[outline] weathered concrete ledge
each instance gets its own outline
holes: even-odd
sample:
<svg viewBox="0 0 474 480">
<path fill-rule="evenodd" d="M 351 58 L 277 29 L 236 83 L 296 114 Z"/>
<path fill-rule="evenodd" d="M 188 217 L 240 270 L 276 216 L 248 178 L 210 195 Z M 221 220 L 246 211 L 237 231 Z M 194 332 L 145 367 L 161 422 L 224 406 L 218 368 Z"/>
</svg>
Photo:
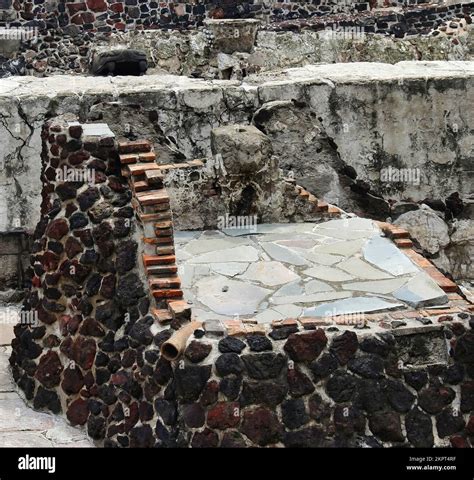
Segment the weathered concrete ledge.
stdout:
<svg viewBox="0 0 474 480">
<path fill-rule="evenodd" d="M 174 138 L 181 152 L 189 158 L 200 158 L 210 155 L 210 130 L 231 123 L 248 124 L 257 110 L 265 103 L 277 100 L 298 100 L 306 102 L 321 120 L 327 136 L 333 140 L 343 161 L 355 169 L 361 180 L 376 181 L 380 176 L 380 168 L 395 163 L 406 168 L 421 168 L 425 177 L 422 185 L 406 185 L 402 196 L 420 200 L 430 195 L 455 191 L 469 192 L 469 177 L 466 173 L 472 164 L 474 137 L 470 128 L 473 112 L 466 106 L 473 104 L 474 62 L 402 62 L 397 64 L 365 63 L 317 65 L 248 78 L 244 83 L 229 81 L 208 81 L 175 76 L 147 76 L 131 79 L 126 77 L 104 78 L 72 77 L 65 76 L 45 78 L 19 77 L 0 81 L 0 139 L 3 163 L 0 175 L 0 231 L 10 231 L 14 226 L 32 229 L 39 219 L 40 190 L 38 157 L 41 149 L 40 130 L 45 118 L 69 112 L 86 121 L 97 103 L 119 102 L 123 105 L 140 105 L 144 111 L 158 112 L 158 125 L 165 134 Z M 337 203 L 337 198 L 331 198 L 332 203 Z"/>
</svg>

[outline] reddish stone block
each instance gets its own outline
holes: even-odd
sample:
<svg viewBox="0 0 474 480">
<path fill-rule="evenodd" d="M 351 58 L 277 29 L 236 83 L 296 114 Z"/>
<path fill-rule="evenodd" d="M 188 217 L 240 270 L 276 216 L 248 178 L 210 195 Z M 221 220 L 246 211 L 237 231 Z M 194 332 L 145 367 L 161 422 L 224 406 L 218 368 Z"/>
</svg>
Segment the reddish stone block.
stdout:
<svg viewBox="0 0 474 480">
<path fill-rule="evenodd" d="M 219 402 L 208 412 L 207 421 L 208 427 L 223 430 L 235 427 L 239 424 L 240 420 L 240 412 L 239 403 L 235 402 Z"/>
<path fill-rule="evenodd" d="M 321 354 L 327 343 L 327 337 L 322 329 L 318 329 L 307 333 L 292 334 L 288 339 L 283 349 L 288 353 L 292 360 L 300 362 L 303 361 L 313 361 Z"/>
<path fill-rule="evenodd" d="M 61 362 L 57 353 L 52 351 L 49 351 L 41 357 L 38 366 L 35 376 L 46 388 L 52 388 L 59 385 L 61 373 L 63 369 Z"/>
<path fill-rule="evenodd" d="M 83 399 L 77 399 L 70 404 L 67 410 L 66 414 L 68 419 L 72 425 L 84 425 L 87 421 L 89 414 L 88 401 Z"/>
</svg>

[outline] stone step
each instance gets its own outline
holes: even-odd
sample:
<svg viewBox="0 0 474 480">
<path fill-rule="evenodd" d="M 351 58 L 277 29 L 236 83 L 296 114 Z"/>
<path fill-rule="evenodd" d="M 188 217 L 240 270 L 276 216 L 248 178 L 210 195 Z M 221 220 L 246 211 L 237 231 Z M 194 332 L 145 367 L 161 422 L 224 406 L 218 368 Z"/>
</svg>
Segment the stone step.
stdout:
<svg viewBox="0 0 474 480">
<path fill-rule="evenodd" d="M 153 162 L 155 161 L 157 157 L 155 152 L 153 151 L 149 151 L 151 152 L 143 153 L 139 154 L 139 161 L 142 162 Z"/>
<path fill-rule="evenodd" d="M 154 222 L 158 221 L 171 219 L 172 217 L 171 211 L 161 211 L 163 212 L 151 213 L 152 214 L 139 213 L 139 217 L 141 221 L 141 222 L 145 223 L 150 222 Z"/>
<path fill-rule="evenodd" d="M 144 244 L 151 246 L 156 246 L 156 248 L 166 246 L 174 246 L 173 236 L 168 236 L 170 237 L 149 238 L 144 238 L 142 239 Z"/>
<path fill-rule="evenodd" d="M 145 192 L 141 192 L 136 195 L 141 205 L 145 205 L 146 206 L 167 203 L 169 203 L 169 196 L 165 189 L 160 190 L 153 190 Z"/>
<path fill-rule="evenodd" d="M 400 248 L 403 249 L 408 248 L 412 248 L 413 246 L 413 242 L 408 238 L 397 238 L 393 240 L 396 245 Z"/>
<path fill-rule="evenodd" d="M 143 262 L 146 267 L 158 265 L 172 265 L 176 263 L 176 256 L 174 255 L 165 255 L 161 256 L 149 255 L 143 255 Z"/>
<path fill-rule="evenodd" d="M 176 275 L 169 277 L 157 277 L 149 278 L 149 282 L 150 288 L 154 290 L 157 289 L 173 289 L 181 287 L 181 279 Z"/>
<path fill-rule="evenodd" d="M 118 146 L 119 148 L 119 153 L 122 154 L 137 153 L 144 152 L 148 152 L 152 149 L 151 144 L 148 140 L 138 140 L 136 141 L 129 141 L 119 142 Z"/>
<path fill-rule="evenodd" d="M 132 184 L 135 192 L 141 192 L 146 191 L 151 189 L 151 188 L 146 181 L 136 181 Z"/>
<path fill-rule="evenodd" d="M 161 324 L 165 324 L 171 322 L 173 319 L 173 317 L 169 310 L 165 309 L 151 308 L 151 313 L 157 322 Z"/>
<path fill-rule="evenodd" d="M 167 276 L 172 275 L 177 273 L 178 269 L 179 268 L 175 265 L 151 265 L 146 268 L 147 275 L 160 276 Z"/>
<path fill-rule="evenodd" d="M 319 200 L 318 199 L 317 207 L 317 211 L 323 212 L 327 212 L 329 209 L 329 204 L 326 202 Z"/>
<path fill-rule="evenodd" d="M 160 289 L 158 290 L 152 290 L 152 294 L 155 299 L 170 299 L 175 298 L 179 299 L 183 297 L 183 293 L 182 290 L 178 289 Z"/>
<path fill-rule="evenodd" d="M 156 254 L 159 255 L 173 255 L 175 254 L 175 250 L 174 245 L 167 245 L 165 246 L 160 246 L 156 247 Z"/>
<path fill-rule="evenodd" d="M 126 167 L 127 171 L 127 175 L 125 176 L 139 176 L 145 174 L 146 176 L 145 172 L 155 170 L 160 170 L 158 165 L 154 163 L 137 163 L 135 164 L 131 164 Z"/>
<path fill-rule="evenodd" d="M 169 237 L 173 236 L 173 229 L 169 228 L 170 229 L 156 229 L 155 232 L 156 237 Z"/>
<path fill-rule="evenodd" d="M 410 233 L 406 230 L 402 228 L 391 228 L 386 232 L 385 232 L 390 238 L 395 239 L 403 239 L 410 238 Z"/>
<path fill-rule="evenodd" d="M 148 183 L 151 185 L 159 187 L 163 186 L 164 176 L 160 169 L 154 169 L 152 170 L 145 170 L 144 174 Z"/>
<path fill-rule="evenodd" d="M 186 301 L 182 300 L 173 300 L 168 302 L 168 308 L 174 320 L 185 321 L 191 319 L 191 307 Z"/>
<path fill-rule="evenodd" d="M 120 160 L 120 162 L 122 165 L 126 165 L 136 163 L 138 160 L 138 154 L 124 154 L 119 156 Z"/>
<path fill-rule="evenodd" d="M 170 221 L 165 221 L 163 222 L 156 222 L 154 226 L 155 230 L 165 230 L 170 229 L 173 227 L 173 223 Z"/>
</svg>

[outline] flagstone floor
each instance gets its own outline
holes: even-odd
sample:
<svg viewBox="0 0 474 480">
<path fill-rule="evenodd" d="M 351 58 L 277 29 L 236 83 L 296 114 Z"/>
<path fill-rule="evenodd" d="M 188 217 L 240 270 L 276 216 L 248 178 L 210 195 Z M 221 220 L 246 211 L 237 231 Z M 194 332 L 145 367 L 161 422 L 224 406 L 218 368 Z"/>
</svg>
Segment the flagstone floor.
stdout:
<svg viewBox="0 0 474 480">
<path fill-rule="evenodd" d="M 84 432 L 67 424 L 66 420 L 54 415 L 38 412 L 27 406 L 16 391 L 10 374 L 8 360 L 11 350 L 10 343 L 13 336 L 13 326 L 19 318 L 17 309 L 10 307 L 2 307 L 0 313 L 0 447 L 26 447 L 30 448 L 49 447 L 89 447 L 94 446 Z"/>
<path fill-rule="evenodd" d="M 418 308 L 447 304 L 447 296 L 425 272 L 417 266 L 383 234 L 373 221 L 355 217 L 330 221 L 319 224 L 260 224 L 253 233 L 248 230 L 233 230 L 194 232 L 177 232 L 175 239 L 181 279 L 186 300 L 192 302 L 193 313 L 197 320 L 220 320 L 232 318 L 255 318 L 260 324 L 287 318 L 320 317 Z"/>
</svg>

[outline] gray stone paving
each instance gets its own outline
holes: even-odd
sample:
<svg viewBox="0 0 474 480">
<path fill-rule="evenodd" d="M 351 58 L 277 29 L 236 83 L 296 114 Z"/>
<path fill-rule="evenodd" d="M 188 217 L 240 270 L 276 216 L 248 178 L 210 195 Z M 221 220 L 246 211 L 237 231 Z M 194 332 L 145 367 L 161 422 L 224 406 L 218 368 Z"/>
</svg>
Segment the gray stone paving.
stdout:
<svg viewBox="0 0 474 480">
<path fill-rule="evenodd" d="M 16 390 L 10 374 L 8 359 L 11 351 L 10 342 L 13 337 L 13 326 L 19 318 L 17 308 L 4 307 L 0 309 L 0 447 L 24 447 L 31 448 L 50 447 L 74 447 L 79 448 L 94 447 L 83 431 L 68 425 L 66 420 L 61 417 L 42 412 L 38 412 L 27 406 Z"/>
<path fill-rule="evenodd" d="M 192 303 L 195 317 L 200 320 L 239 318 L 255 318 L 261 323 L 304 316 L 322 316 L 384 311 L 445 304 L 448 300 L 443 291 L 431 279 L 388 239 L 384 237 L 377 225 L 371 220 L 354 217 L 329 221 L 321 224 L 259 224 L 257 231 L 233 230 L 197 232 L 177 232 L 176 239 L 179 268 L 186 299 Z"/>
</svg>

